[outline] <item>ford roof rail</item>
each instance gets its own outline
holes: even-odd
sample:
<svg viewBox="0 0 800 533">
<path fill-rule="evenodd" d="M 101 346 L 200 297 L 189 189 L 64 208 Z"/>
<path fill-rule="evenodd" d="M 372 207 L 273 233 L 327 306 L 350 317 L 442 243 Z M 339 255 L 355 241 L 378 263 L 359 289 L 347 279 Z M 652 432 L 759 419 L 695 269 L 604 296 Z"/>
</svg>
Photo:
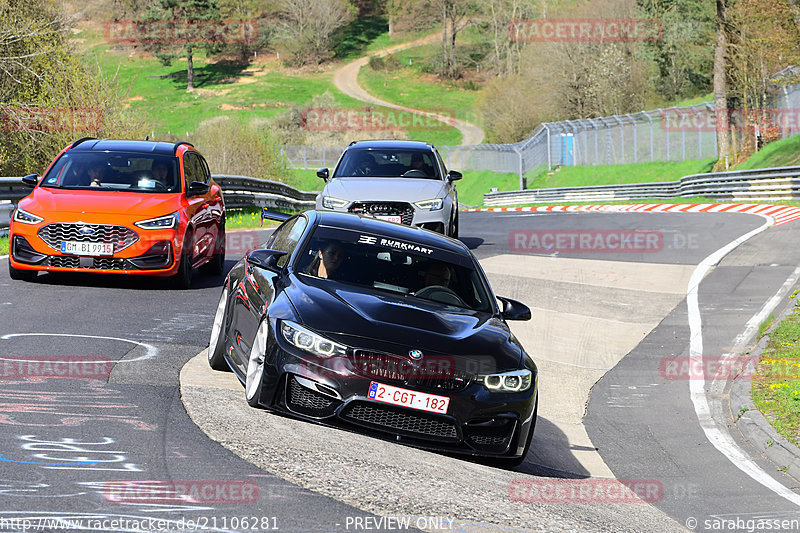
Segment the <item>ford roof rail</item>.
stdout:
<svg viewBox="0 0 800 533">
<path fill-rule="evenodd" d="M 176 154 L 178 149 L 180 145 L 187 145 L 193 148 L 194 148 L 194 145 L 186 141 L 179 141 L 174 144 L 173 149 L 173 153 Z"/>
<path fill-rule="evenodd" d="M 85 141 L 90 140 L 96 140 L 96 138 L 94 137 L 84 137 L 77 140 L 71 144 L 70 148 L 74 148 Z"/>
</svg>

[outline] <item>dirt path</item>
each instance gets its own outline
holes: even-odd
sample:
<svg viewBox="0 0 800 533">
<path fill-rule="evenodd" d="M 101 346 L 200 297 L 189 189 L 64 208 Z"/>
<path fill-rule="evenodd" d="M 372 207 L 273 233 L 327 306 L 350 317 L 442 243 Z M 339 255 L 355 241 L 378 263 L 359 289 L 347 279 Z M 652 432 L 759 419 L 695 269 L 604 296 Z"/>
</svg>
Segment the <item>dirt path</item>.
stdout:
<svg viewBox="0 0 800 533">
<path fill-rule="evenodd" d="M 473 145 L 480 144 L 484 138 L 484 133 L 481 128 L 469 122 L 439 114 L 397 105 L 375 97 L 369 93 L 358 84 L 357 78 L 360 68 L 368 63 L 370 56 L 384 56 L 402 50 L 434 42 L 441 38 L 438 34 L 433 34 L 416 40 L 391 46 L 372 52 L 365 56 L 346 64 L 335 71 L 333 79 L 334 84 L 341 92 L 366 103 L 373 104 L 432 117 L 448 124 L 458 129 L 462 135 L 462 145 Z"/>
</svg>

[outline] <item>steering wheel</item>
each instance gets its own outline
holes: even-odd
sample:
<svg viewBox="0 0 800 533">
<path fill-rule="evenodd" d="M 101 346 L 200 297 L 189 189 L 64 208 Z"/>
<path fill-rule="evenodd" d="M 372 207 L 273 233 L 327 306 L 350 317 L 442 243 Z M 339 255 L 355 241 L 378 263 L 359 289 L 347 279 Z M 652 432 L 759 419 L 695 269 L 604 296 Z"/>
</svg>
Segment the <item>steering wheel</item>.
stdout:
<svg viewBox="0 0 800 533">
<path fill-rule="evenodd" d="M 438 285 L 432 285 L 423 288 L 415 292 L 414 296 L 446 304 L 454 305 L 462 307 L 468 307 L 458 294 L 449 288 Z"/>
<path fill-rule="evenodd" d="M 423 170 L 417 169 L 411 169 L 402 174 L 402 177 L 421 177 L 426 178 L 428 177 L 428 173 Z"/>
<path fill-rule="evenodd" d="M 158 180 L 153 180 L 155 190 L 164 191 L 168 190 L 168 188 L 165 184 Z"/>
</svg>

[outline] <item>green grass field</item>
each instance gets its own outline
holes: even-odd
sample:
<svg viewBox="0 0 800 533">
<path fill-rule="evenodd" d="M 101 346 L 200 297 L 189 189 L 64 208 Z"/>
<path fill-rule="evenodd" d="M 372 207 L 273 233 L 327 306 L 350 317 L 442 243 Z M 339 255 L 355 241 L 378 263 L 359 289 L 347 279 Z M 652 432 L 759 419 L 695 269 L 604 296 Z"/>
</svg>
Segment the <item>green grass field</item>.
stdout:
<svg viewBox="0 0 800 533">
<path fill-rule="evenodd" d="M 9 250 L 9 241 L 8 237 L 0 237 L 0 256 L 7 255 Z"/>
<path fill-rule="evenodd" d="M 86 62 L 109 79 L 114 78 L 125 95 L 123 103 L 143 117 L 153 138 L 163 138 L 170 135 L 182 138 L 190 137 L 202 122 L 222 116 L 251 120 L 268 121 L 290 109 L 311 106 L 313 98 L 330 93 L 333 107 L 363 111 L 366 105 L 336 90 L 332 83 L 333 71 L 293 71 L 285 69 L 275 60 L 261 61 L 250 66 L 207 59 L 202 51 L 197 51 L 194 60 L 195 78 L 195 91 L 186 92 L 186 59 L 180 59 L 165 67 L 157 59 L 139 54 L 126 54 L 103 42 L 101 35 L 87 27 L 84 31 Z M 443 125 L 433 132 L 425 130 L 405 130 L 409 138 L 447 144 L 460 140 L 460 133 L 454 127 Z M 397 111 L 376 107 L 376 111 L 403 121 Z"/>
<path fill-rule="evenodd" d="M 567 187 L 597 185 L 639 183 L 677 180 L 686 175 L 709 172 L 716 161 L 714 158 L 703 160 L 691 160 L 683 162 L 655 162 L 621 165 L 577 166 L 563 166 L 554 171 L 546 172 L 528 180 L 528 189 Z"/>
<path fill-rule="evenodd" d="M 773 425 L 778 432 L 796 445 L 800 442 L 800 309 L 796 309 L 769 334 L 769 341 L 760 358 L 756 374 L 752 378 L 752 396 L 755 405 Z"/>
<path fill-rule="evenodd" d="M 770 143 L 754 154 L 747 160 L 735 168 L 738 170 L 800 165 L 800 134 L 795 136 Z"/>
</svg>

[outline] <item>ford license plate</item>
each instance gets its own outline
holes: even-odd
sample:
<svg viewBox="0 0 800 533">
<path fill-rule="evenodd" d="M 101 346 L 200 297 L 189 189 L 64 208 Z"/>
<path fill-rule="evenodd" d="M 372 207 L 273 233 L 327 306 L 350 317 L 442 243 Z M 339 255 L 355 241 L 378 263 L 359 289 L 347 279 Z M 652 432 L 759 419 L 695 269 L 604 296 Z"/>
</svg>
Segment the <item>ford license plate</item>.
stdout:
<svg viewBox="0 0 800 533">
<path fill-rule="evenodd" d="M 88 242 L 74 241 L 61 241 L 60 251 L 65 254 L 91 256 L 109 256 L 113 255 L 114 249 L 113 243 Z"/>
<path fill-rule="evenodd" d="M 368 398 L 384 403 L 406 407 L 418 410 L 442 414 L 446 414 L 449 404 L 449 398 L 444 396 L 440 396 L 396 387 L 375 382 L 370 382 Z"/>
</svg>

